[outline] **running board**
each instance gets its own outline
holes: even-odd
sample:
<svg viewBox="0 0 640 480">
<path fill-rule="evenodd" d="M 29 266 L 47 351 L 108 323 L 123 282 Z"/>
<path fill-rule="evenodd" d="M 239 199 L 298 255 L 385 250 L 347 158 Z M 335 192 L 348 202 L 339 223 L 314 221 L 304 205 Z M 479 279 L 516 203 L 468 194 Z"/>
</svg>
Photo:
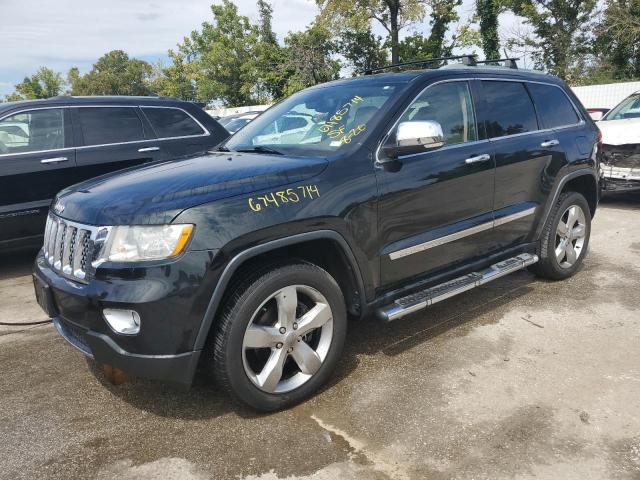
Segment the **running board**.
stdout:
<svg viewBox="0 0 640 480">
<path fill-rule="evenodd" d="M 471 273 L 441 284 L 398 299 L 392 304 L 378 309 L 377 314 L 382 320 L 387 322 L 395 320 L 446 299 L 492 281 L 536 263 L 538 259 L 537 255 L 528 254 L 524 253 L 498 263 L 482 271 Z"/>
</svg>

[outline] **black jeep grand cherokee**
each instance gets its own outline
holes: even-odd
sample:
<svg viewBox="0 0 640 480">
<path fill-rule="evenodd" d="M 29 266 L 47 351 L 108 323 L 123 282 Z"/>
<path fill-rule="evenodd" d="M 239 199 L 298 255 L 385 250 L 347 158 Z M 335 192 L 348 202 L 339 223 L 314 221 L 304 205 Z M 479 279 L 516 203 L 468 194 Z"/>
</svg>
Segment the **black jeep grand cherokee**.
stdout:
<svg viewBox="0 0 640 480">
<path fill-rule="evenodd" d="M 142 377 L 190 384 L 198 363 L 214 375 L 220 386 L 256 409 L 273 410 L 299 402 L 325 383 L 339 360 L 347 328 L 347 316 L 375 315 L 388 322 L 527 266 L 545 278 L 564 279 L 575 273 L 587 252 L 591 220 L 599 200 L 597 128 L 566 85 L 552 76 L 506 68 L 456 65 L 432 70 L 370 75 L 328 83 L 301 91 L 264 113 L 212 154 L 141 168 L 88 181 L 60 192 L 50 213 L 45 242 L 34 266 L 36 295 L 66 341 L 97 361 Z M 293 115 L 312 117 L 307 130 L 277 134 L 279 119 Z"/>
</svg>

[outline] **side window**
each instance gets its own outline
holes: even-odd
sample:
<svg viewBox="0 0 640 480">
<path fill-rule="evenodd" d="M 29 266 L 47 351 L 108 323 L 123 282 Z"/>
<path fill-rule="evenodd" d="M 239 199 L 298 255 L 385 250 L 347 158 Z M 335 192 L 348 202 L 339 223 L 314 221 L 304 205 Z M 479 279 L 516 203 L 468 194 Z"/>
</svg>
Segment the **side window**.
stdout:
<svg viewBox="0 0 640 480">
<path fill-rule="evenodd" d="M 434 121 L 440 124 L 444 133 L 445 146 L 478 140 L 471 95 L 467 82 L 447 82 L 429 87 L 420 95 L 403 115 L 398 123 L 412 121 Z"/>
<path fill-rule="evenodd" d="M 50 150 L 65 148 L 65 130 L 63 109 L 53 108 L 51 109 L 42 109 L 23 112 L 7 117 L 0 121 L 0 154 L 31 152 Z"/>
<path fill-rule="evenodd" d="M 307 122 L 301 117 L 290 116 L 283 118 L 282 126 L 281 130 L 286 131 L 296 129 L 303 128 L 307 126 Z"/>
<path fill-rule="evenodd" d="M 486 102 L 490 136 L 493 138 L 534 131 L 538 130 L 537 120 L 533 104 L 529 95 L 523 84 L 518 82 L 488 81 L 482 81 L 484 97 Z"/>
<path fill-rule="evenodd" d="M 84 139 L 84 144 L 88 146 L 93 145 L 99 145 L 129 142 L 142 140 L 145 138 L 141 121 L 136 112 L 136 109 L 131 107 L 83 107 L 77 109 L 80 126 Z"/>
<path fill-rule="evenodd" d="M 156 108 L 142 107 L 144 112 L 159 138 L 169 138 L 187 136 L 192 136 L 205 134 L 205 131 L 185 112 L 181 110 L 173 108 Z"/>
<path fill-rule="evenodd" d="M 573 106 L 564 92 L 559 88 L 554 86 L 534 83 L 529 83 L 527 86 L 535 103 L 541 123 L 542 128 L 553 128 L 577 124 L 580 120 Z"/>
</svg>

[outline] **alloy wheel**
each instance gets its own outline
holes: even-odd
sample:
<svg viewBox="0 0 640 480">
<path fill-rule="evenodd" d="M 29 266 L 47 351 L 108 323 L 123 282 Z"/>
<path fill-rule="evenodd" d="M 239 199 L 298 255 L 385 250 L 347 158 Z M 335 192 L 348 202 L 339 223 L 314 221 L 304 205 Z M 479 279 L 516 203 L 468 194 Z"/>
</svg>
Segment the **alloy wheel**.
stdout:
<svg viewBox="0 0 640 480">
<path fill-rule="evenodd" d="M 291 285 L 277 291 L 267 298 L 254 313 L 246 329 L 242 346 L 243 364 L 245 372 L 255 386 L 268 393 L 283 393 L 296 389 L 308 381 L 320 369 L 330 349 L 333 333 L 333 318 L 331 308 L 327 300 L 318 290 L 306 285 Z"/>
<path fill-rule="evenodd" d="M 560 266 L 564 268 L 571 268 L 578 260 L 583 252 L 586 234 L 586 219 L 585 214 L 581 207 L 577 205 L 571 205 L 565 211 L 561 217 L 556 230 L 555 255 Z"/>
</svg>

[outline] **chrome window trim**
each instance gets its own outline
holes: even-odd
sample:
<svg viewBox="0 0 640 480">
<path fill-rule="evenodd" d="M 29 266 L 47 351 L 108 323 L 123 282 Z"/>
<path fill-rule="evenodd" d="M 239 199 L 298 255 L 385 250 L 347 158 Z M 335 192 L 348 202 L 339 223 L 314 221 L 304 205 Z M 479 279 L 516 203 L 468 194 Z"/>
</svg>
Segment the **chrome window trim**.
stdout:
<svg viewBox="0 0 640 480">
<path fill-rule="evenodd" d="M 461 143 L 452 145 L 446 145 L 437 149 L 431 150 L 431 152 L 436 152 L 447 149 L 476 144 L 527 135 L 550 132 L 563 129 L 581 126 L 586 123 L 581 113 L 572 99 L 566 93 L 561 86 L 552 83 L 525 79 L 521 79 L 488 77 L 458 77 L 437 81 L 430 84 L 417 93 L 409 104 L 402 112 L 392 126 L 382 138 L 376 150 L 375 157 L 376 164 L 383 164 L 380 160 L 380 150 L 389 136 L 397 126 L 400 120 L 418 98 L 428 89 L 439 84 L 460 81 L 469 82 L 474 80 L 485 81 L 499 81 L 523 83 L 531 83 L 551 86 L 559 89 L 569 101 L 580 120 L 574 124 L 564 125 L 552 128 L 540 129 L 533 131 L 514 134 Z M 428 151 L 397 157 L 400 159 L 407 158 L 428 153 Z M 478 131 L 477 117 L 475 109 L 475 100 L 474 102 L 474 115 L 476 122 L 476 130 Z M 536 110 L 536 118 L 539 116 Z M 535 103 L 531 100 L 535 108 Z"/>
<path fill-rule="evenodd" d="M 531 208 L 477 225 L 464 230 L 447 235 L 409 247 L 389 253 L 389 259 L 395 260 L 439 246 L 485 231 L 534 214 L 536 210 L 536 206 Z"/>
<path fill-rule="evenodd" d="M 181 110 L 196 122 L 206 133 L 194 135 L 171 137 L 161 137 L 153 139 L 145 139 L 133 141 L 109 143 L 107 144 L 85 145 L 72 147 L 66 147 L 59 149 L 40 150 L 27 152 L 6 153 L 0 154 L 0 158 L 8 156 L 12 156 L 29 155 L 45 153 L 58 152 L 70 150 L 78 150 L 90 148 L 138 143 L 145 143 L 190 138 L 197 138 L 210 136 L 209 130 L 187 111 L 179 107 L 169 106 L 144 106 L 144 108 L 167 108 Z M 26 108 L 8 113 L 0 118 L 0 122 L 14 115 L 35 110 L 58 109 L 83 108 L 143 108 L 143 106 L 135 105 L 61 105 L 59 106 L 51 106 Z"/>
</svg>

